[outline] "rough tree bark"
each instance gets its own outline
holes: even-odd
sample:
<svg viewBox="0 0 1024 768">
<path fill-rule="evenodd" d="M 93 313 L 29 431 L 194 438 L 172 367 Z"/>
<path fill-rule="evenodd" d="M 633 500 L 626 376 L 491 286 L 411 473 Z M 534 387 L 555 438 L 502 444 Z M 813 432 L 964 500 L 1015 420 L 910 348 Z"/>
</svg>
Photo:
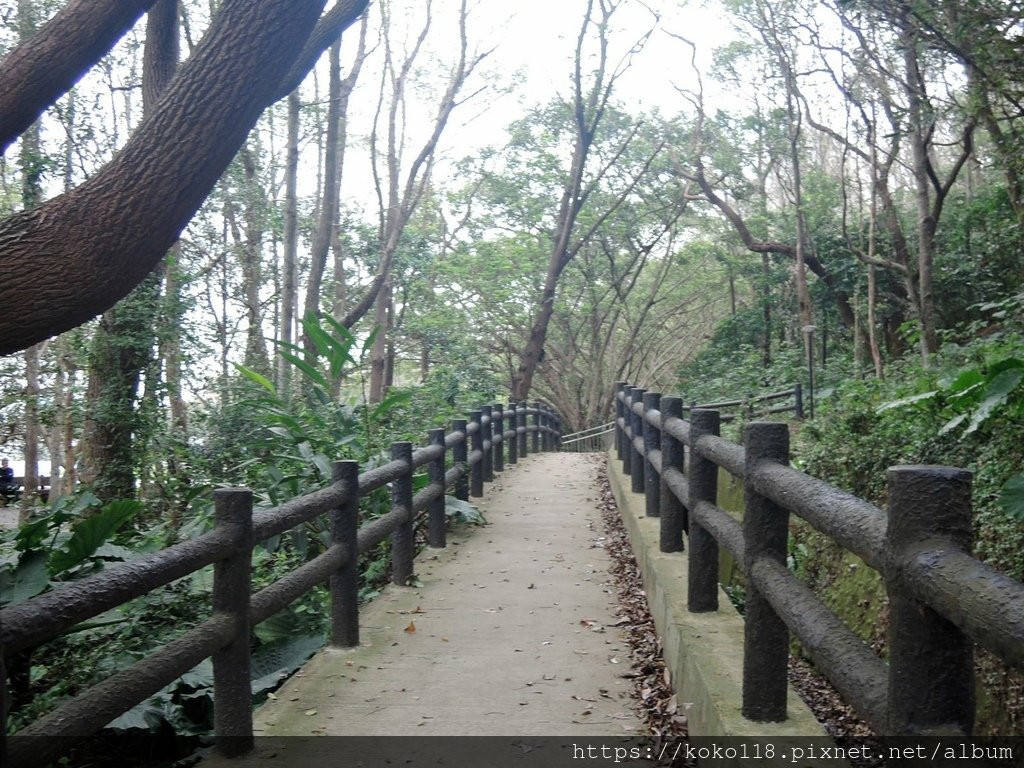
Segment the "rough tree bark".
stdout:
<svg viewBox="0 0 1024 768">
<path fill-rule="evenodd" d="M 24 477 L 23 481 L 24 491 L 19 512 L 19 522 L 27 521 L 29 512 L 37 500 L 39 484 L 39 444 L 42 433 L 39 412 L 40 385 L 39 381 L 41 345 L 36 344 L 24 350 L 25 380 Z M 41 154 L 41 130 L 38 122 L 33 122 L 22 137 L 19 161 L 22 179 L 22 202 L 25 210 L 35 209 L 41 198 L 41 182 L 44 166 L 44 159 Z M 27 39 L 35 34 L 37 25 L 35 6 L 27 0 L 19 0 L 17 8 L 19 35 L 20 39 Z"/>
<path fill-rule="evenodd" d="M 241 174 L 237 187 L 233 190 L 227 191 L 224 206 L 224 214 L 241 267 L 242 275 L 242 291 L 246 320 L 245 365 L 265 375 L 270 373 L 270 365 L 263 327 L 264 316 L 260 293 L 263 281 L 262 247 L 265 230 L 267 196 L 258 179 L 256 153 L 248 146 L 240 151 L 238 156 Z"/>
<path fill-rule="evenodd" d="M 0 354 L 11 353 L 86 321 L 122 298 L 152 270 L 205 199 L 266 106 L 277 99 L 285 76 L 301 59 L 322 12 L 325 0 L 224 0 L 209 32 L 179 71 L 151 115 L 140 125 L 119 154 L 93 177 L 75 190 L 0 222 L 0 267 L 15 279 L 0 283 L 0 303 L 6 310 L 0 321 Z M 51 277 L 32 292 L 21 291 L 18 277 L 42 272 Z M 350 24 L 365 7 L 369 0 L 342 0 Z M 7 124 L 8 115 L 0 110 L 0 123 Z"/>
<path fill-rule="evenodd" d="M 105 313 L 93 339 L 88 376 L 89 401 L 82 441 L 84 474 L 93 484 L 94 491 L 103 501 L 134 496 L 135 470 L 141 450 L 141 415 L 137 406 L 139 384 L 143 371 L 148 371 L 146 380 L 151 381 L 156 365 L 153 358 L 160 315 L 160 292 L 164 270 L 159 268 L 152 272 L 124 299 Z M 148 13 L 142 83 L 144 116 L 150 114 L 172 77 L 179 61 L 178 0 L 159 0 Z"/>
<path fill-rule="evenodd" d="M 284 345 L 293 344 L 296 312 L 297 285 L 298 219 L 298 197 L 297 193 L 301 104 L 298 91 L 293 91 L 288 97 L 287 140 L 285 164 L 285 190 L 281 313 L 278 334 Z M 278 357 L 277 376 L 277 386 L 287 398 L 291 388 L 291 367 L 283 357 Z"/>
</svg>

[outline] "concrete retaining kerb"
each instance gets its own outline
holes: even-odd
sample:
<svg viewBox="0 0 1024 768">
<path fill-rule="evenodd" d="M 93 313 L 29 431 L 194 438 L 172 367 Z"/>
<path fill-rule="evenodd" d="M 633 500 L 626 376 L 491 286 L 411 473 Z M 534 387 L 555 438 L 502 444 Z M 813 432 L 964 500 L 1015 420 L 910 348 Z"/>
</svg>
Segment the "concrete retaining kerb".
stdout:
<svg viewBox="0 0 1024 768">
<path fill-rule="evenodd" d="M 824 729 L 797 694 L 790 687 L 787 705 L 787 720 L 779 723 L 753 722 L 741 716 L 744 623 L 723 591 L 719 600 L 720 607 L 716 612 L 692 613 L 687 612 L 687 558 L 680 553 L 662 553 L 659 549 L 659 519 L 645 516 L 644 496 L 627 491 L 627 480 L 611 453 L 608 460 L 608 476 L 643 578 L 651 613 L 663 645 L 665 662 L 669 670 L 681 712 L 687 716 L 690 736 L 725 736 L 748 737 L 759 741 L 799 736 L 828 738 Z"/>
</svg>

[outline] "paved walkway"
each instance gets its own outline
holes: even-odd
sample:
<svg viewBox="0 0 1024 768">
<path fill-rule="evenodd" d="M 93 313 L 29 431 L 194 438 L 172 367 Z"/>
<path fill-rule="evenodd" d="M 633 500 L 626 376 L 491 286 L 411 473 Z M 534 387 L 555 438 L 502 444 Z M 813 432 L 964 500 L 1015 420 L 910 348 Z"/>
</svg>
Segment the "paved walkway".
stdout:
<svg viewBox="0 0 1024 768">
<path fill-rule="evenodd" d="M 362 647 L 321 652 L 256 713 L 257 736 L 473 735 L 478 736 L 625 736 L 639 734 L 642 725 L 630 705 L 629 682 L 621 676 L 629 670 L 628 646 L 616 625 L 615 598 L 608 571 L 610 560 L 599 542 L 603 535 L 597 504 L 597 459 L 580 454 L 534 454 L 500 474 L 479 504 L 490 525 L 451 536 L 447 550 L 426 550 L 416 561 L 421 588 L 392 588 L 364 609 L 361 618 Z"/>
</svg>

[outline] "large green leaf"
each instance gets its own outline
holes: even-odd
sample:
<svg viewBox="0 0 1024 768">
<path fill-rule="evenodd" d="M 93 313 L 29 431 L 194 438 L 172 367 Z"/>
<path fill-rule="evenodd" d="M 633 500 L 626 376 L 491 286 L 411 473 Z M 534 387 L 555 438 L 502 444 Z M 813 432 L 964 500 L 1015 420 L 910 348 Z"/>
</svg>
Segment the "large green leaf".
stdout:
<svg viewBox="0 0 1024 768">
<path fill-rule="evenodd" d="M 338 378 L 345 366 L 355 362 L 351 355 L 351 348 L 354 340 L 350 333 L 336 322 L 332 322 L 332 327 L 338 335 L 333 335 L 325 330 L 314 317 L 310 317 L 303 321 L 303 328 L 315 346 L 319 355 L 328 361 L 332 378 Z M 341 328 L 345 333 L 339 333 L 336 328 Z"/>
<path fill-rule="evenodd" d="M 160 692 L 142 702 L 113 720 L 105 727 L 117 731 L 158 731 L 167 720 L 168 722 L 170 710 L 173 706 L 168 693 Z"/>
<path fill-rule="evenodd" d="M 1002 509 L 1011 517 L 1024 522 L 1024 474 L 1018 474 L 1011 477 L 1002 488 L 999 498 L 999 503 Z"/>
<path fill-rule="evenodd" d="M 456 522 L 474 525 L 487 525 L 487 520 L 479 509 L 471 503 L 464 501 L 452 496 L 445 496 L 445 510 L 446 516 Z"/>
<path fill-rule="evenodd" d="M 888 410 L 903 407 L 934 398 L 938 394 L 939 390 L 933 390 L 897 400 L 888 402 L 881 405 L 876 408 L 876 413 L 881 413 Z"/>
<path fill-rule="evenodd" d="M 290 608 L 285 608 L 254 627 L 254 633 L 265 644 L 285 640 L 298 634 L 300 619 Z"/>
<path fill-rule="evenodd" d="M 13 571 L 8 570 L 0 571 L 0 605 L 22 602 L 44 591 L 50 583 L 50 574 L 47 562 L 47 552 L 31 552 L 22 555 L 19 560 L 18 565 Z"/>
<path fill-rule="evenodd" d="M 1003 370 L 992 379 L 986 388 L 984 397 L 978 407 L 972 415 L 971 421 L 964 434 L 968 435 L 976 431 L 985 420 L 1001 405 L 1006 402 L 1009 396 L 1018 386 L 1024 378 L 1024 368 L 1014 367 Z"/>
<path fill-rule="evenodd" d="M 180 679 L 181 684 L 197 690 L 205 688 L 212 688 L 214 683 L 213 664 L 210 658 L 204 660 L 191 670 L 183 675 Z"/>
<path fill-rule="evenodd" d="M 62 549 L 53 552 L 50 559 L 50 573 L 55 575 L 75 567 L 89 558 L 141 509 L 141 503 L 133 500 L 117 500 L 109 504 L 98 513 L 78 522 L 74 527 L 71 536 Z"/>
<path fill-rule="evenodd" d="M 408 391 L 398 391 L 390 394 L 374 407 L 371 413 L 371 419 L 379 420 L 386 416 L 390 411 L 399 406 L 408 403 L 412 398 L 412 392 Z"/>
<path fill-rule="evenodd" d="M 365 356 L 373 346 L 377 336 L 382 328 L 378 325 L 376 325 L 369 335 L 363 342 L 360 355 Z"/>
<path fill-rule="evenodd" d="M 938 433 L 940 436 L 947 434 L 958 427 L 961 423 L 965 422 L 970 415 L 965 413 L 957 416 L 945 423 L 940 429 Z"/>
<path fill-rule="evenodd" d="M 336 319 L 328 315 L 322 319 L 331 327 L 334 337 L 341 346 L 350 352 L 355 343 L 355 338 L 349 329 L 344 326 Z"/>
<path fill-rule="evenodd" d="M 329 479 L 332 477 L 332 472 L 331 461 L 327 456 L 318 453 L 312 457 L 312 461 L 320 473 L 322 478 Z"/>
<path fill-rule="evenodd" d="M 279 351 L 279 355 L 300 371 L 313 383 L 322 388 L 326 391 L 330 391 L 330 386 L 323 374 L 313 366 L 306 362 L 296 355 L 285 351 Z"/>
<path fill-rule="evenodd" d="M 961 396 L 973 390 L 983 383 L 985 378 L 982 372 L 978 368 L 973 368 L 961 372 L 955 379 L 946 386 L 947 393 L 952 396 Z"/>
<path fill-rule="evenodd" d="M 251 369 L 237 363 L 233 363 L 234 367 L 244 376 L 260 386 L 276 397 L 277 395 L 276 389 L 272 383 L 265 377 L 261 374 Z"/>
<path fill-rule="evenodd" d="M 253 695 L 275 688 L 283 679 L 302 666 L 306 660 L 324 645 L 326 637 L 317 635 L 297 635 L 261 646 L 253 653 L 251 668 L 251 681 Z"/>
</svg>

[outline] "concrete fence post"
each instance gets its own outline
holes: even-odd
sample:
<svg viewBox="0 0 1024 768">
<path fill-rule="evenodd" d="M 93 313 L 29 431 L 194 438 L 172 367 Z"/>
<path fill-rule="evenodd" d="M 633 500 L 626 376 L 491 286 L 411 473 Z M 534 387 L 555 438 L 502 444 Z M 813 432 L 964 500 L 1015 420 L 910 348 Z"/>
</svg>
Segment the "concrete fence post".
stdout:
<svg viewBox="0 0 1024 768">
<path fill-rule="evenodd" d="M 642 415 L 638 414 L 638 404 L 642 407 L 646 390 L 638 387 L 633 390 L 633 398 L 630 407 L 631 435 L 630 446 L 630 462 L 631 490 L 635 493 L 644 493 L 645 487 L 644 462 L 644 456 L 636 446 L 638 437 L 642 442 L 643 432 L 643 420 Z"/>
<path fill-rule="evenodd" d="M 527 424 L 528 416 L 527 412 L 528 406 L 525 401 L 517 404 L 517 432 L 519 448 L 519 454 L 521 458 L 525 459 L 529 453 Z"/>
<path fill-rule="evenodd" d="M 660 519 L 659 550 L 666 553 L 684 551 L 683 532 L 686 527 L 686 509 L 682 502 L 668 486 L 665 479 L 670 469 L 676 469 L 681 473 L 685 472 L 685 448 L 683 443 L 670 435 L 666 430 L 666 424 L 670 418 L 682 419 L 683 413 L 682 399 L 678 397 L 662 397 L 660 401 L 661 419 L 661 435 L 662 473 L 660 479 Z"/>
<path fill-rule="evenodd" d="M 392 509 L 403 508 L 407 517 L 393 530 L 391 537 L 392 583 L 401 586 L 407 586 L 414 574 L 413 564 L 415 552 L 412 501 L 413 497 L 412 488 L 412 456 L 413 448 L 411 442 L 403 441 L 392 444 L 392 460 L 404 461 L 407 466 L 406 471 L 392 483 Z"/>
<path fill-rule="evenodd" d="M 714 537 L 695 521 L 691 515 L 689 523 L 688 582 L 688 611 L 693 612 L 713 612 L 718 610 L 718 585 L 719 547 Z M 688 477 L 689 493 L 690 497 L 688 507 L 692 512 L 701 501 L 716 504 L 718 468 L 716 464 L 700 455 L 696 445 L 703 435 L 718 435 L 720 430 L 720 412 L 712 410 L 693 409 L 691 413 L 691 447 Z"/>
<path fill-rule="evenodd" d="M 537 454 L 541 453 L 541 402 L 534 402 L 534 434 L 531 435 L 529 450 Z"/>
<path fill-rule="evenodd" d="M 895 466 L 888 470 L 888 518 L 886 552 L 886 570 L 889 601 L 889 733 L 900 735 L 948 730 L 971 734 L 975 713 L 972 641 L 948 620 L 915 598 L 905 582 L 905 573 L 915 565 L 906 550 L 931 538 L 940 547 L 952 547 L 971 552 L 971 473 L 962 469 L 938 466 Z"/>
<path fill-rule="evenodd" d="M 789 630 L 767 600 L 748 579 L 746 591 L 742 714 L 748 719 L 763 722 L 779 722 L 786 719 L 786 707 L 789 646 Z M 745 548 L 745 572 L 750 573 L 755 562 L 763 558 L 773 559 L 785 565 L 787 556 L 789 511 L 754 491 L 750 479 L 758 464 L 767 462 L 789 465 L 789 434 L 787 425 L 773 422 L 751 422 L 745 429 L 746 480 L 744 490 L 744 511 L 743 528 Z"/>
<path fill-rule="evenodd" d="M 431 485 L 440 486 L 441 491 L 437 498 L 430 502 L 428 508 L 428 518 L 427 543 L 430 548 L 446 548 L 445 479 L 446 467 L 445 433 L 443 429 L 434 429 L 429 432 L 429 444 L 440 448 L 440 455 L 428 464 L 428 478 Z"/>
<path fill-rule="evenodd" d="M 482 460 L 482 473 L 484 482 L 494 482 L 493 461 L 493 438 L 492 407 L 488 405 L 481 406 L 482 446 L 483 453 Z"/>
<path fill-rule="evenodd" d="M 477 453 L 477 460 L 470 468 L 470 496 L 476 498 L 483 496 L 484 465 L 483 460 L 482 412 L 478 410 L 470 413 L 470 423 L 476 426 L 470 438 L 470 462 L 473 455 Z"/>
<path fill-rule="evenodd" d="M 804 420 L 803 394 L 802 382 L 796 382 L 794 386 L 794 402 L 795 418 L 799 420 Z"/>
<path fill-rule="evenodd" d="M 618 382 L 616 386 L 614 399 L 615 413 L 615 440 L 616 458 L 621 461 L 623 457 L 624 451 L 625 431 L 621 423 L 625 410 L 622 398 L 627 386 L 625 382 Z"/>
<path fill-rule="evenodd" d="M 231 642 L 212 656 L 214 684 L 214 725 L 218 752 L 229 758 L 247 753 L 253 748 L 251 675 L 250 668 L 250 626 L 249 617 L 251 586 L 250 578 L 253 541 L 252 510 L 252 492 L 248 489 L 219 489 L 214 492 L 216 528 L 228 531 L 234 546 L 232 555 L 214 564 L 212 599 L 213 612 L 230 615 L 234 623 L 234 635 Z"/>
<path fill-rule="evenodd" d="M 452 423 L 452 430 L 462 434 L 462 439 L 456 442 L 452 451 L 453 464 L 465 468 L 455 485 L 454 494 L 457 499 L 467 501 L 469 497 L 468 487 L 468 449 L 469 437 L 467 432 L 468 424 L 465 419 L 454 419 Z"/>
<path fill-rule="evenodd" d="M 657 470 L 651 460 L 651 451 L 661 451 L 661 435 L 660 428 L 649 421 L 648 416 L 650 412 L 660 410 L 661 394 L 656 392 L 646 392 L 643 399 L 643 407 L 642 430 L 644 445 L 644 459 L 645 515 L 649 517 L 656 517 L 660 515 L 660 478 Z"/>
<path fill-rule="evenodd" d="M 502 472 L 504 469 L 504 447 L 505 443 L 504 434 L 504 418 L 503 407 L 501 403 L 492 405 L 492 417 L 493 421 L 492 432 L 492 440 L 494 444 L 492 452 L 492 468 L 494 472 Z"/>
<path fill-rule="evenodd" d="M 360 504 L 359 489 L 359 464 L 355 461 L 337 461 L 332 464 L 332 482 L 346 486 L 348 494 L 345 502 L 330 512 L 332 546 L 344 547 L 347 557 L 345 565 L 331 576 L 329 583 L 331 599 L 331 646 L 344 648 L 359 646 L 358 584 L 359 580 L 358 557 L 358 521 Z"/>
<path fill-rule="evenodd" d="M 518 425 L 518 418 L 517 407 L 515 403 L 509 403 L 506 410 L 508 423 L 506 431 L 506 438 L 508 445 L 508 464 L 516 464 L 518 461 L 518 444 L 519 444 L 517 431 Z"/>
<path fill-rule="evenodd" d="M 635 451 L 632 445 L 632 413 L 631 409 L 636 387 L 627 384 L 624 390 L 623 412 L 622 459 L 622 467 L 624 475 L 630 476 L 632 471 L 632 462 Z"/>
</svg>

